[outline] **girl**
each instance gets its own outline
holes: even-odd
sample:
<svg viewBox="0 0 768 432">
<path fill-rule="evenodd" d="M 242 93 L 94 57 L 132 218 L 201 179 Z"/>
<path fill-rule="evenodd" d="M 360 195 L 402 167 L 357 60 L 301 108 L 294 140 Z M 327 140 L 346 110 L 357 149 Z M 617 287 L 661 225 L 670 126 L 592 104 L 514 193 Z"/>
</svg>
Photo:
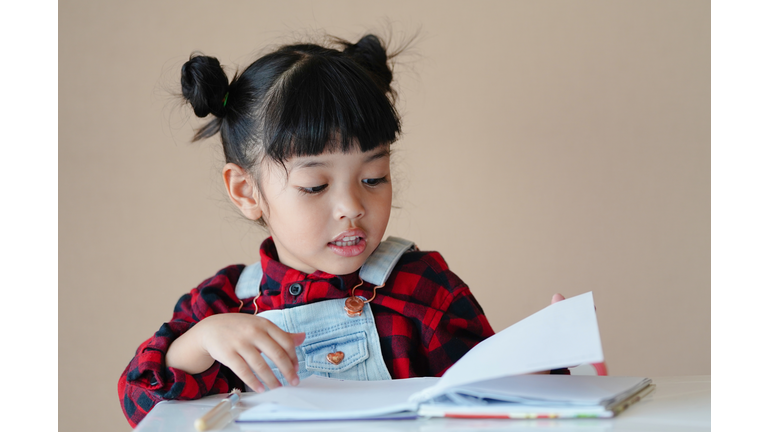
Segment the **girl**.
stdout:
<svg viewBox="0 0 768 432">
<path fill-rule="evenodd" d="M 310 44 L 285 46 L 257 60 L 230 82 L 215 57 L 194 56 L 182 67 L 182 92 L 198 117 L 215 116 L 195 134 L 195 140 L 220 133 L 226 161 L 222 176 L 230 198 L 244 216 L 265 226 L 271 236 L 261 244 L 260 261 L 252 266 L 234 265 L 221 270 L 180 299 L 170 320 L 141 346 L 119 380 L 122 409 L 134 427 L 159 400 L 190 399 L 246 387 L 258 392 L 284 385 L 297 385 L 300 379 L 313 374 L 348 379 L 391 379 L 440 375 L 475 345 L 494 333 L 468 287 L 452 272 L 438 252 L 422 252 L 403 239 L 383 240 L 391 209 L 390 147 L 400 134 L 400 119 L 395 108 L 389 56 L 377 36 L 367 35 L 356 43 L 334 40 L 339 49 Z"/>
</svg>

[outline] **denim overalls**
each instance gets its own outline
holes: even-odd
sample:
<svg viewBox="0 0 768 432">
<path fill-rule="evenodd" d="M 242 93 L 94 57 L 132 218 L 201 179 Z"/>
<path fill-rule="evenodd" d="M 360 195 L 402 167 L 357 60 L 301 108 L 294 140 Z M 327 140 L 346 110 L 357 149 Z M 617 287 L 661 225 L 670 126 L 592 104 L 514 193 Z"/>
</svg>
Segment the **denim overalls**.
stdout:
<svg viewBox="0 0 768 432">
<path fill-rule="evenodd" d="M 365 303 L 361 315 L 351 317 L 344 311 L 345 299 L 331 299 L 286 309 L 264 311 L 256 314 L 271 321 L 284 331 L 293 333 L 306 332 L 305 342 L 296 349 L 299 365 L 298 378 L 303 379 L 311 375 L 318 375 L 332 378 L 352 380 L 387 380 L 392 379 L 383 360 L 379 338 L 370 305 Z M 400 257 L 407 251 L 415 249 L 413 242 L 395 237 L 391 237 L 382 242 L 361 268 L 359 274 L 362 280 L 378 286 L 383 286 Z M 257 262 L 246 267 L 238 280 L 235 291 L 240 300 L 259 296 L 263 273 L 261 263 Z M 263 356 L 282 385 L 287 385 L 285 378 L 270 359 Z"/>
</svg>

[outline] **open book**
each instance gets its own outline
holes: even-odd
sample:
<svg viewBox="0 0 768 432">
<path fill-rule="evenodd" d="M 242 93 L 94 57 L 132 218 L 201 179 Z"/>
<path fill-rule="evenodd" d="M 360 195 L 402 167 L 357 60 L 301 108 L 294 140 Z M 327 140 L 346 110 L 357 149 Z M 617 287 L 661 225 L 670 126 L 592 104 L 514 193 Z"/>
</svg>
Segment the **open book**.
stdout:
<svg viewBox="0 0 768 432">
<path fill-rule="evenodd" d="M 239 415 L 237 422 L 382 419 L 411 418 L 422 416 L 528 418 L 533 417 L 611 417 L 652 390 L 652 383 L 646 378 L 593 376 L 544 375 L 524 375 L 529 373 L 604 361 L 592 294 L 590 292 L 551 305 L 478 344 L 449 369 L 441 378 L 417 378 L 383 381 L 347 381 L 313 376 L 304 380 L 296 387 L 281 387 L 262 394 L 247 393 L 242 400 L 253 407 Z"/>
</svg>

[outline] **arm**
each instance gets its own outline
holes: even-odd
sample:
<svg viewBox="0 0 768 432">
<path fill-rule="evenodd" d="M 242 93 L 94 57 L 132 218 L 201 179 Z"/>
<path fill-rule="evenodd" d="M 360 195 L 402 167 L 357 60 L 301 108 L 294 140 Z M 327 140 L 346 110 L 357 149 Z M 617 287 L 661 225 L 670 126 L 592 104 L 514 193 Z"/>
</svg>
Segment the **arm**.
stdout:
<svg viewBox="0 0 768 432">
<path fill-rule="evenodd" d="M 429 361 L 429 376 L 440 376 L 466 353 L 481 341 L 493 335 L 494 333 L 481 307 L 468 288 L 464 285 L 453 292 L 453 295 L 445 299 L 446 304 L 441 307 L 444 312 L 434 326 L 434 331 L 427 345 L 427 357 Z"/>
<path fill-rule="evenodd" d="M 165 355 L 171 342 L 191 328 L 193 324 L 176 319 L 176 314 L 187 312 L 189 294 L 181 298 L 177 306 L 174 320 L 164 324 L 153 336 L 139 346 L 134 357 L 121 375 L 118 384 L 118 390 L 121 406 L 128 421 L 134 428 L 159 401 L 174 399 L 186 400 L 199 398 L 210 394 L 225 393 L 236 387 L 242 388 L 242 381 L 228 369 L 216 363 L 202 373 L 191 374 L 179 369 L 165 366 Z"/>
<path fill-rule="evenodd" d="M 172 399 L 196 399 L 209 394 L 225 393 L 236 387 L 244 388 L 242 381 L 227 368 L 216 362 L 203 372 L 195 374 L 188 373 L 183 370 L 167 366 L 165 357 L 170 345 L 204 318 L 215 314 L 239 311 L 240 303 L 234 293 L 234 286 L 242 270 L 243 266 L 230 266 L 222 270 L 186 295 L 182 296 L 175 306 L 172 319 L 166 323 L 150 338 L 139 346 L 134 357 L 130 362 L 119 379 L 118 388 L 121 406 L 128 421 L 134 427 L 152 408 L 158 401 Z"/>
<path fill-rule="evenodd" d="M 236 387 L 244 390 L 244 383 L 257 391 L 265 389 L 254 373 L 271 389 L 280 385 L 261 355 L 262 352 L 274 361 L 289 381 L 298 383 L 295 347 L 303 341 L 304 335 L 285 333 L 268 320 L 246 313 L 239 313 L 243 303 L 237 298 L 234 288 L 243 266 L 232 266 L 224 269 L 180 299 L 175 308 L 172 320 L 162 326 L 156 334 L 139 347 L 135 356 L 122 375 L 118 384 L 123 410 L 130 423 L 135 426 L 159 401 L 170 399 L 196 399 L 206 395 L 227 392 Z"/>
<path fill-rule="evenodd" d="M 449 269 L 447 264 L 439 253 L 431 253 L 421 261 L 428 266 L 421 273 L 420 282 L 415 294 L 421 302 L 429 301 L 430 307 L 434 312 L 429 320 L 423 321 L 421 331 L 424 354 L 427 360 L 427 376 L 442 376 L 444 372 L 476 345 L 494 334 L 482 308 L 465 283 Z"/>
<path fill-rule="evenodd" d="M 440 376 L 451 366 L 478 343 L 494 334 L 481 307 L 468 288 L 459 278 L 448 269 L 446 265 L 439 275 L 443 285 L 453 294 L 444 298 L 443 303 L 438 309 L 446 312 L 441 315 L 437 324 L 429 326 L 435 330 L 424 343 L 429 347 L 427 356 L 430 362 L 430 375 Z M 571 374 L 567 368 L 539 372 L 543 374 Z M 555 294 L 551 300 L 551 304 L 565 299 L 561 294 Z"/>
<path fill-rule="evenodd" d="M 266 390 L 256 375 L 270 388 L 275 388 L 281 385 L 261 354 L 263 353 L 273 361 L 292 385 L 298 385 L 298 361 L 295 348 L 303 342 L 305 335 L 287 333 L 265 318 L 248 314 L 224 313 L 207 317 L 173 342 L 166 353 L 166 365 L 193 374 L 202 373 L 218 362 L 227 366 L 250 387 L 259 393 Z"/>
<path fill-rule="evenodd" d="M 440 351 L 445 351 L 445 355 L 441 354 L 436 356 L 434 352 L 429 357 L 434 358 L 448 357 L 449 363 L 444 361 L 432 362 L 431 366 L 441 370 L 432 370 L 436 376 L 440 376 L 462 356 L 479 342 L 494 334 L 480 306 L 466 287 L 457 291 L 456 297 L 452 298 L 446 312 L 441 319 L 434 336 L 441 340 L 448 340 L 450 344 L 440 344 L 436 349 Z M 569 375 L 570 371 L 566 368 L 538 372 L 538 374 L 564 374 Z M 557 294 L 552 299 L 551 304 L 564 299 L 563 295 Z"/>
<path fill-rule="evenodd" d="M 373 299 L 372 305 L 385 361 L 392 377 L 396 379 L 413 377 L 440 376 L 461 357 L 479 342 L 492 335 L 493 331 L 480 306 L 463 281 L 450 271 L 442 256 L 436 252 L 417 251 L 404 254 L 388 279 L 385 291 Z"/>
</svg>

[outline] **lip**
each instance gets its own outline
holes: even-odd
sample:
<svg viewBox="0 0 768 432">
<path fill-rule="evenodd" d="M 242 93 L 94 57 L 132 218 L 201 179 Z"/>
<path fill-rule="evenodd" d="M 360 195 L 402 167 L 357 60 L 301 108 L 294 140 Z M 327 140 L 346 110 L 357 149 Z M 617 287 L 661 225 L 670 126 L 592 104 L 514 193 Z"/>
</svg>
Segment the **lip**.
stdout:
<svg viewBox="0 0 768 432">
<path fill-rule="evenodd" d="M 343 257 L 353 257 L 362 254 L 365 250 L 367 245 L 365 232 L 359 229 L 354 229 L 345 231 L 336 236 L 332 241 L 327 243 L 327 247 L 336 254 Z M 347 246 L 339 246 L 333 243 L 340 241 L 345 237 L 357 237 L 361 240 L 356 244 Z"/>
</svg>

